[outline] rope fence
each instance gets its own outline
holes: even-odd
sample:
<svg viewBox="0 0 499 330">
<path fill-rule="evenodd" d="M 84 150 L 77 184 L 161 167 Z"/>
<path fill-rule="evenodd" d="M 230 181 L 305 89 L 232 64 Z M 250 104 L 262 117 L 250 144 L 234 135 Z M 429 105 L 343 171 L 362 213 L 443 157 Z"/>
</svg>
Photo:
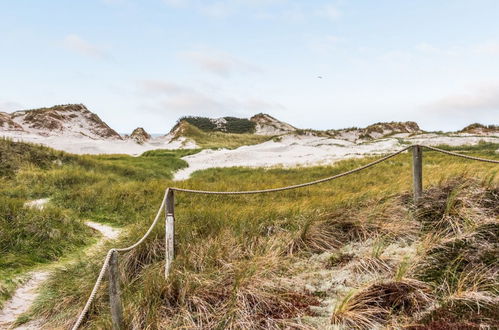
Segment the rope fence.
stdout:
<svg viewBox="0 0 499 330">
<path fill-rule="evenodd" d="M 165 193 L 156 216 L 153 222 L 147 231 L 142 238 L 132 245 L 128 247 L 124 248 L 114 248 L 109 250 L 103 263 L 101 270 L 89 297 L 86 303 L 77 320 L 72 328 L 74 330 L 78 329 L 87 313 L 91 305 L 95 298 L 98 289 L 106 271 L 108 269 L 109 263 L 114 252 L 126 252 L 131 250 L 141 244 L 147 238 L 154 228 L 159 220 L 161 212 L 165 205 L 169 190 L 168 188 Z"/>
<path fill-rule="evenodd" d="M 166 190 L 158 211 L 151 225 L 144 235 L 135 243 L 128 247 L 122 248 L 113 248 L 109 250 L 105 258 L 100 272 L 89 297 L 71 330 L 77 330 L 81 325 L 90 307 L 95 299 L 97 292 L 106 272 L 109 271 L 109 277 L 112 282 L 110 286 L 110 301 L 113 324 L 113 328 L 118 329 L 123 329 L 123 320 L 119 288 L 119 283 L 117 280 L 117 256 L 119 252 L 127 252 L 142 244 L 151 233 L 159 220 L 163 209 L 165 210 L 165 238 L 166 242 L 165 249 L 165 277 L 168 276 L 169 270 L 174 254 L 174 191 L 197 194 L 226 195 L 243 195 L 252 194 L 269 193 L 301 188 L 326 182 L 355 173 L 376 165 L 412 148 L 413 154 L 414 202 L 417 204 L 422 194 L 422 150 L 423 148 L 449 155 L 466 159 L 490 163 L 499 164 L 499 160 L 487 159 L 465 155 L 430 146 L 418 145 L 411 145 L 360 167 L 345 172 L 321 179 L 309 182 L 288 186 L 276 188 L 258 190 L 242 191 L 213 191 L 197 190 L 171 187 Z"/>
<path fill-rule="evenodd" d="M 435 151 L 449 155 L 459 157 L 466 159 L 484 162 L 499 164 L 498 160 L 487 159 L 476 157 L 464 155 L 457 153 L 438 148 L 430 146 L 422 146 L 425 148 L 430 150 Z"/>
</svg>

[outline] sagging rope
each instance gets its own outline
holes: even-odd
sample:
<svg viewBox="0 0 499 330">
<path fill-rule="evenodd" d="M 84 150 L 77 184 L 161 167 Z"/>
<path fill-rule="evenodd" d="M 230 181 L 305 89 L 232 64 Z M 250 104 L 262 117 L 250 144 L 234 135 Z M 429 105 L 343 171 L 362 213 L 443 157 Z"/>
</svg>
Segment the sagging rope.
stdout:
<svg viewBox="0 0 499 330">
<path fill-rule="evenodd" d="M 95 298 L 98 289 L 108 267 L 111 255 L 114 251 L 121 252 L 126 252 L 131 250 L 142 243 L 150 234 L 158 221 L 162 211 L 165 206 L 167 197 L 169 190 L 199 194 L 235 195 L 266 193 L 295 189 L 313 185 L 329 181 L 358 172 L 387 160 L 407 150 L 414 146 L 409 146 L 398 151 L 360 167 L 333 176 L 305 183 L 283 187 L 259 190 L 245 191 L 208 191 L 179 188 L 168 188 L 166 191 L 157 214 L 153 222 L 147 231 L 141 239 L 132 245 L 126 248 L 110 249 L 107 254 L 100 272 L 92 291 L 83 309 L 73 327 L 72 330 L 77 330 L 88 312 L 90 306 Z M 464 155 L 429 146 L 420 146 L 428 149 L 450 155 L 467 159 L 493 163 L 499 163 L 499 161 Z"/>
<path fill-rule="evenodd" d="M 250 194 L 267 193 L 295 189 L 313 185 L 333 180 L 365 169 L 387 160 L 405 151 L 411 147 L 411 145 L 396 152 L 365 165 L 336 175 L 321 179 L 305 183 L 283 187 L 259 190 L 245 191 L 210 191 L 196 190 L 180 188 L 171 188 L 172 190 L 190 193 L 201 194 L 233 195 Z"/>
<path fill-rule="evenodd" d="M 423 145 L 422 147 L 435 151 L 450 155 L 467 159 L 485 162 L 494 163 L 499 164 L 499 160 L 495 160 L 487 159 L 471 156 L 464 155 L 457 153 L 449 151 L 434 147 L 430 146 L 427 146 Z"/>
<path fill-rule="evenodd" d="M 153 229 L 156 225 L 160 217 L 162 211 L 166 203 L 166 199 L 169 191 L 169 187 L 165 193 L 162 201 L 156 216 L 154 220 L 148 230 L 139 241 L 128 247 L 124 248 L 114 248 L 109 250 L 107 254 L 100 272 L 89 297 L 75 324 L 73 325 L 72 330 L 77 330 L 81 324 L 95 298 L 98 289 L 108 267 L 111 256 L 114 251 L 119 252 L 126 252 L 131 250 L 141 244 L 149 236 Z"/>
</svg>

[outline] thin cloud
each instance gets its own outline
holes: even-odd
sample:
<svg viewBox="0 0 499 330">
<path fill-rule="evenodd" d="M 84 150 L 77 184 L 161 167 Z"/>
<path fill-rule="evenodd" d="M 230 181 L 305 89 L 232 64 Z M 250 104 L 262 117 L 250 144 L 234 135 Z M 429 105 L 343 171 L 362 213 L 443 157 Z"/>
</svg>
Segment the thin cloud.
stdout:
<svg viewBox="0 0 499 330">
<path fill-rule="evenodd" d="M 321 8 L 318 12 L 319 16 L 330 19 L 331 20 L 336 20 L 341 17 L 342 13 L 337 6 L 329 4 Z"/>
<path fill-rule="evenodd" d="M 264 100 L 254 98 L 238 99 L 221 95 L 214 96 L 197 89 L 162 80 L 144 80 L 139 82 L 139 88 L 141 92 L 147 94 L 149 104 L 146 108 L 150 109 L 152 112 L 161 113 L 167 112 L 182 115 L 198 115 L 221 116 L 239 114 L 253 114 L 257 112 L 261 112 L 273 110 L 281 110 L 285 108 L 282 105 Z"/>
<path fill-rule="evenodd" d="M 476 45 L 473 50 L 475 53 L 483 55 L 499 55 L 499 42 L 495 41 L 488 41 Z"/>
<path fill-rule="evenodd" d="M 309 41 L 309 45 L 312 50 L 321 53 L 327 53 L 332 51 L 337 48 L 339 44 L 345 41 L 345 39 L 341 37 L 334 35 L 329 35 L 317 36 L 313 35 L 308 37 Z"/>
<path fill-rule="evenodd" d="M 475 44 L 461 45 L 457 45 L 445 47 L 438 47 L 432 44 L 425 42 L 420 43 L 415 46 L 414 49 L 421 53 L 433 54 L 446 55 L 462 55 L 466 56 L 475 55 L 499 55 L 499 42 L 492 40 L 490 40 Z"/>
<path fill-rule="evenodd" d="M 416 45 L 415 48 L 418 52 L 428 54 L 447 55 L 451 55 L 451 56 L 463 54 L 466 50 L 461 47 L 456 46 L 448 48 L 441 47 L 437 47 L 431 44 L 424 42 L 423 42 Z"/>
<path fill-rule="evenodd" d="M 426 109 L 444 113 L 454 113 L 459 112 L 459 113 L 475 111 L 493 111 L 499 113 L 499 84 L 488 84 L 476 87 L 468 91 L 447 96 L 425 106 Z"/>
<path fill-rule="evenodd" d="M 142 91 L 151 94 L 155 95 L 160 94 L 166 94 L 168 95 L 186 93 L 191 93 L 192 89 L 184 87 L 174 83 L 164 81 L 156 80 L 143 80 L 138 82 L 141 90 Z"/>
<path fill-rule="evenodd" d="M 221 18 L 222 17 L 226 17 L 233 13 L 238 9 L 234 7 L 228 2 L 216 2 L 210 4 L 204 5 L 199 7 L 199 9 L 204 15 L 212 17 L 217 17 Z"/>
<path fill-rule="evenodd" d="M 163 4 L 164 3 L 169 6 L 176 8 L 180 8 L 188 6 L 190 3 L 190 1 L 188 0 L 163 0 Z"/>
<path fill-rule="evenodd" d="M 319 16 L 331 20 L 336 20 L 343 15 L 338 6 L 332 4 L 322 5 L 307 4 L 296 1 L 284 0 L 162 0 L 164 4 L 172 8 L 179 9 L 189 9 L 207 17 L 218 18 L 224 18 L 235 15 L 244 15 L 246 18 L 250 16 L 259 19 L 284 19 L 292 21 L 303 21 L 307 19 L 315 19 Z"/>
<path fill-rule="evenodd" d="M 66 48 L 77 53 L 87 56 L 100 59 L 104 59 L 108 57 L 105 51 L 99 47 L 83 39 L 79 36 L 75 34 L 70 34 L 65 37 L 63 43 Z"/>
<path fill-rule="evenodd" d="M 229 54 L 221 52 L 197 51 L 189 51 L 180 53 L 181 57 L 195 64 L 204 71 L 223 77 L 228 77 L 237 72 L 245 72 L 254 73 L 261 72 L 260 68 L 235 57 L 234 57 Z"/>
</svg>

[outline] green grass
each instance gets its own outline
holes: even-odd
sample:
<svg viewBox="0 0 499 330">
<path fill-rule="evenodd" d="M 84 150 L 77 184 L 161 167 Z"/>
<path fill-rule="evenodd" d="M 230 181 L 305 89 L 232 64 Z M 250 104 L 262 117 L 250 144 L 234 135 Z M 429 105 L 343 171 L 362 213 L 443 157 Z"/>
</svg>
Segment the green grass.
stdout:
<svg viewBox="0 0 499 330">
<path fill-rule="evenodd" d="M 5 139 L 0 139 L 0 179 L 2 183 L 0 189 L 0 304 L 9 297 L 16 285 L 18 276 L 37 266 L 58 260 L 62 256 L 75 251 L 92 242 L 93 232 L 82 222 L 89 220 L 109 223 L 118 225 L 135 221 L 152 211 L 146 205 L 149 198 L 153 204 L 159 202 L 155 187 L 164 185 L 172 176 L 172 172 L 188 165 L 179 158 L 198 151 L 178 151 L 164 150 L 150 151 L 139 157 L 125 155 L 77 156 L 32 144 L 18 143 Z M 25 202 L 40 198 L 51 198 L 50 202 L 44 210 L 31 209 L 23 206 Z"/>
<path fill-rule="evenodd" d="M 235 196 L 211 196 L 176 193 L 176 258 L 168 281 L 163 278 L 164 256 L 164 224 L 160 224 L 144 244 L 120 257 L 126 327 L 146 328 L 274 328 L 294 324 L 296 317 L 310 314 L 308 306 L 318 304 L 317 298 L 300 290 L 288 280 L 295 275 L 297 261 L 306 263 L 313 254 L 339 249 L 349 242 L 376 236 L 388 240 L 408 235 L 408 228 L 416 219 L 410 204 L 411 176 L 411 155 L 405 153 L 359 173 L 330 182 L 301 189 L 270 194 Z M 29 224 L 19 219 L 19 225 L 8 228 L 19 240 L 19 246 L 8 247 L 11 258 L 25 254 L 31 263 L 9 266 L 11 274 L 51 260 L 80 246 L 72 239 L 78 232 L 78 223 L 87 219 L 123 226 L 126 230 L 119 242 L 107 244 L 91 258 L 84 257 L 57 271 L 43 288 L 41 299 L 36 304 L 32 315 L 49 319 L 49 327 L 66 327 L 71 324 L 87 299 L 108 248 L 127 246 L 142 236 L 152 220 L 166 188 L 172 185 L 205 190 L 247 190 L 278 187 L 310 181 L 346 171 L 377 159 L 372 157 L 341 161 L 331 166 L 285 169 L 259 169 L 237 168 L 213 169 L 197 172 L 188 181 L 171 182 L 171 172 L 186 165 L 179 158 L 195 151 L 150 151 L 139 157 L 118 155 L 74 157 L 59 164 L 51 159 L 42 166 L 28 160 L 21 163 L 0 189 L 0 196 L 18 200 L 12 208 L 18 210 L 25 200 L 51 196 L 54 208 L 42 212 L 23 209 L 22 217 L 45 217 L 42 232 L 57 226 L 50 214 L 66 215 L 76 225 L 61 227 L 62 235 L 68 237 L 67 251 L 52 251 L 37 260 L 31 251 L 43 248 L 48 242 L 34 240 L 26 254 L 21 246 L 30 239 Z M 438 187 L 456 177 L 479 181 L 487 189 L 496 189 L 498 182 L 498 165 L 477 162 L 424 151 L 424 185 Z M 84 327 L 95 329 L 110 328 L 111 323 L 107 303 L 107 290 L 105 280 Z M 466 154 L 499 159 L 490 151 L 499 146 L 483 145 L 465 150 Z M 453 202 L 445 214 L 454 215 L 452 210 L 461 205 Z M 77 237 L 90 239 L 91 235 L 83 233 Z M 427 235 L 423 229 L 418 235 Z"/>
<path fill-rule="evenodd" d="M 165 281 L 162 274 L 164 247 L 164 229 L 161 224 L 144 245 L 122 256 L 125 314 L 127 326 L 161 328 L 194 327 L 217 328 L 243 328 L 250 324 L 255 328 L 280 327 L 292 317 L 308 313 L 292 298 L 301 294 L 300 299 L 314 305 L 315 299 L 279 282 L 279 278 L 291 276 L 294 261 L 304 260 L 317 251 L 323 251 L 375 233 L 388 237 L 405 235 L 404 218 L 397 218 L 398 214 L 391 211 L 391 206 L 399 195 L 410 196 L 411 178 L 411 154 L 404 154 L 358 174 L 308 188 L 272 194 L 241 196 L 213 196 L 176 194 L 176 257 L 169 280 Z M 242 168 L 212 169 L 196 173 L 190 180 L 180 183 L 182 187 L 212 190 L 245 190 L 276 187 L 313 180 L 345 171 L 370 162 L 373 158 L 342 161 L 331 167 L 326 166 L 301 169 L 252 169 Z M 46 299 L 37 306 L 36 312 L 46 317 L 57 317 L 56 325 L 69 324 L 85 301 L 102 260 L 96 259 L 62 271 L 46 288 L 45 295 L 63 297 L 62 301 Z M 497 166 L 473 162 L 425 151 L 425 186 L 435 185 L 455 177 L 481 178 L 485 181 L 497 182 Z M 172 182 L 156 182 L 136 195 L 132 192 L 136 187 L 132 185 L 118 192 L 97 192 L 100 198 L 109 199 L 103 206 L 112 205 L 116 195 L 127 191 L 135 210 L 140 206 L 143 213 L 129 222 L 129 234 L 117 245 L 124 246 L 136 241 L 146 229 L 165 187 Z M 105 328 L 110 326 L 105 286 L 100 292 L 95 306 L 97 313 L 92 315 L 85 325 L 90 328 Z M 481 150 L 473 150 L 472 154 L 481 155 Z M 107 214 L 114 208 L 108 208 L 101 213 Z M 139 198 L 147 193 L 151 198 Z"/>
<path fill-rule="evenodd" d="M 194 140 L 199 147 L 205 149 L 224 148 L 233 149 L 241 146 L 259 144 L 272 139 L 272 136 L 267 136 L 245 133 L 241 134 L 217 132 L 207 132 L 185 122 L 180 125 L 181 135 Z"/>
</svg>

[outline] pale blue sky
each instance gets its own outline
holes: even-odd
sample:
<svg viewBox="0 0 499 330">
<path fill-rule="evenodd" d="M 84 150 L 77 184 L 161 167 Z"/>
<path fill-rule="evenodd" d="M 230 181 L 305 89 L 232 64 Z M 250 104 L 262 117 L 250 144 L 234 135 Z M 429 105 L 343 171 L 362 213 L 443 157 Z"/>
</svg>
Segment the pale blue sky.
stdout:
<svg viewBox="0 0 499 330">
<path fill-rule="evenodd" d="M 313 0 L 100 0 L 70 1 L 0 0 L 0 112 L 68 103 L 83 103 L 119 132 L 128 132 L 140 125 L 150 132 L 166 133 L 181 115 L 228 116 L 246 117 L 259 112 L 266 112 L 299 127 L 320 129 L 367 125 L 377 121 L 416 120 L 426 130 L 454 130 L 473 122 L 499 125 L 499 0 L 397 1 Z"/>
</svg>

